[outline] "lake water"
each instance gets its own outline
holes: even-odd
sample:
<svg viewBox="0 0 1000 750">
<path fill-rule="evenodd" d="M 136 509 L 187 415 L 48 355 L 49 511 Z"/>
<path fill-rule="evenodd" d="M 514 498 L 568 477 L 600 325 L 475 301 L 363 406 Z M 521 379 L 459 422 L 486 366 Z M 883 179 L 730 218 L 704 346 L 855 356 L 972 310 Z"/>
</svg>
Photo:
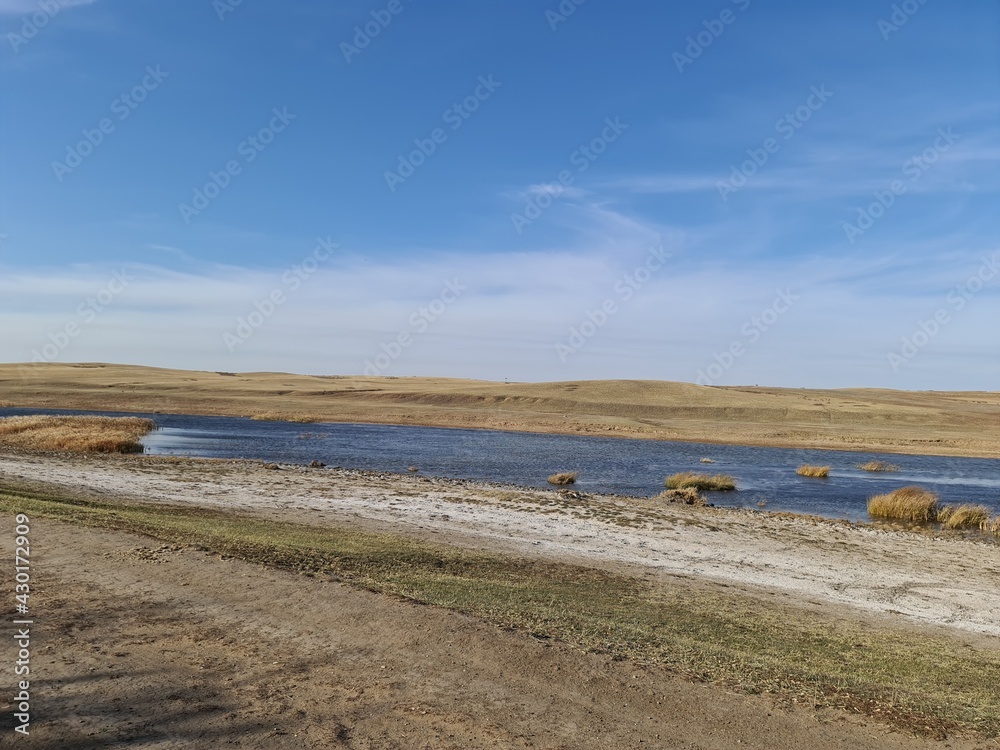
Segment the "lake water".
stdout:
<svg viewBox="0 0 1000 750">
<path fill-rule="evenodd" d="M 914 483 L 937 491 L 944 502 L 978 502 L 1000 513 L 1000 460 L 772 448 L 476 430 L 357 424 L 254 421 L 247 418 L 156 414 L 101 413 L 117 416 L 148 416 L 160 429 L 143 439 L 148 454 L 250 459 L 297 464 L 318 460 L 330 466 L 406 473 L 407 467 L 416 465 L 424 475 L 484 480 L 534 487 L 549 487 L 545 478 L 556 471 L 579 471 L 576 490 L 649 497 L 662 491 L 665 476 L 682 471 L 730 474 L 737 479 L 738 492 L 708 493 L 709 501 L 721 506 L 763 508 L 859 520 L 867 519 L 866 504 L 868 496 Z M 856 469 L 854 465 L 872 459 L 882 459 L 900 466 L 898 473 L 875 474 Z M 829 479 L 799 478 L 794 469 L 804 463 L 832 466 Z M 0 409 L 0 416 L 28 414 L 86 414 L 77 410 Z M 701 464 L 700 458 L 713 458 L 714 464 Z"/>
</svg>

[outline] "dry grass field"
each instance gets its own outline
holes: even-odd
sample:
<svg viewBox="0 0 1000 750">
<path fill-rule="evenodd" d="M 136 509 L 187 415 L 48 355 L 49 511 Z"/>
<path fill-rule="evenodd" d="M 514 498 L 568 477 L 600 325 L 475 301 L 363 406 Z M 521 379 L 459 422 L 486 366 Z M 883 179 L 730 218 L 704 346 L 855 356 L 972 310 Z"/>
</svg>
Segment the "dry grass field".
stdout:
<svg viewBox="0 0 1000 750">
<path fill-rule="evenodd" d="M 86 416 L 23 416 L 0 418 L 0 447 L 19 448 L 31 450 L 48 450 L 90 453 L 136 453 L 144 451 L 139 439 L 156 428 L 153 420 L 131 417 L 117 418 Z"/>
<path fill-rule="evenodd" d="M 909 392 L 873 389 L 816 390 L 757 387 L 707 387 L 663 381 L 589 381 L 541 383 L 510 383 L 423 377 L 308 376 L 276 373 L 218 373 L 104 364 L 0 364 L 0 401 L 14 406 L 95 409 L 245 416 L 277 419 L 423 425 L 760 445 L 1000 458 L 1000 393 Z"/>
</svg>

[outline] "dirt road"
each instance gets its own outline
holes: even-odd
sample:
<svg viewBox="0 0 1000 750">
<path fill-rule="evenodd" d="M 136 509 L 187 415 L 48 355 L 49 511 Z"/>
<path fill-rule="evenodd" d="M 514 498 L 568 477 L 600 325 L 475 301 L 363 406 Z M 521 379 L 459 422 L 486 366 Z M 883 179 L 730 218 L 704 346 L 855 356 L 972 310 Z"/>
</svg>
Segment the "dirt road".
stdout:
<svg viewBox="0 0 1000 750">
<path fill-rule="evenodd" d="M 475 748 L 533 748 L 550 750 L 664 748 L 711 750 L 791 748 L 873 750 L 987 747 L 953 738 L 944 743 L 905 736 L 836 711 L 777 707 L 767 698 L 732 695 L 720 689 L 692 683 L 657 669 L 644 669 L 500 631 L 454 613 L 185 549 L 164 548 L 146 538 L 37 520 L 31 525 L 35 548 L 33 715 L 30 738 L 11 741 L 11 714 L 5 706 L 0 724 L 0 746 L 53 750 L 122 746 L 163 750 L 215 747 L 469 750 Z M 12 538 L 12 519 L 0 519 L 1 538 Z"/>
</svg>

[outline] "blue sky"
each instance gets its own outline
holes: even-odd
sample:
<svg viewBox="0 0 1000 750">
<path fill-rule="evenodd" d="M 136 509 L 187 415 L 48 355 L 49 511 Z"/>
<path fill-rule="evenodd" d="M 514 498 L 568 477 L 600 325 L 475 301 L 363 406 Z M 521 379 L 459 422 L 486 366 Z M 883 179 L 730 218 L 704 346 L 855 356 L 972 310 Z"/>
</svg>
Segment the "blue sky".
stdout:
<svg viewBox="0 0 1000 750">
<path fill-rule="evenodd" d="M 1000 338 L 1000 10 L 995 2 L 805 3 L 728 0 L 680 3 L 634 2 L 261 2 L 257 0 L 0 0 L 3 46 L 0 136 L 0 360 L 105 361 L 212 370 L 443 376 L 520 380 L 647 378 L 720 384 L 997 390 Z"/>
</svg>

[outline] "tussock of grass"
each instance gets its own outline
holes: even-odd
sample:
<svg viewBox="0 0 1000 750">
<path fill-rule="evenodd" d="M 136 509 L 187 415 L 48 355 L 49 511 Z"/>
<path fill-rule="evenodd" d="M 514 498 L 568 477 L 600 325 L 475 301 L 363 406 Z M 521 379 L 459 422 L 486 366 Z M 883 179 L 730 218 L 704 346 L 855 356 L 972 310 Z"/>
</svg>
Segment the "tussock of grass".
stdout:
<svg viewBox="0 0 1000 750">
<path fill-rule="evenodd" d="M 676 489 L 666 490 L 657 497 L 672 503 L 682 503 L 688 505 L 705 506 L 706 502 L 699 493 L 698 489 L 691 487 L 687 487 L 682 489 Z"/>
<path fill-rule="evenodd" d="M 880 460 L 872 460 L 867 462 L 855 465 L 858 469 L 871 472 L 895 472 L 899 470 L 898 466 L 889 462 Z"/>
<path fill-rule="evenodd" d="M 735 479 L 728 475 L 719 474 L 712 476 L 690 472 L 681 472 L 668 477 L 665 482 L 666 489 L 675 490 L 693 488 L 699 491 L 728 491 L 736 489 Z"/>
<path fill-rule="evenodd" d="M 759 597 L 678 579 L 654 584 L 636 578 L 581 567 L 466 550 L 348 528 L 304 526 L 202 508 L 89 500 L 0 485 L 0 511 L 149 535 L 167 543 L 199 546 L 214 552 L 286 570 L 330 576 L 354 585 L 457 611 L 538 638 L 559 640 L 581 649 L 645 663 L 661 664 L 681 674 L 748 692 L 767 692 L 797 702 L 850 709 L 911 730 L 938 734 L 969 729 L 993 737 L 1000 731 L 999 652 L 982 647 L 970 648 L 960 638 L 878 627 L 766 601 Z"/>
<path fill-rule="evenodd" d="M 952 529 L 977 529 L 988 531 L 990 527 L 990 510 L 982 505 L 962 504 L 957 506 L 947 505 L 939 509 L 937 519 L 943 528 Z"/>
<path fill-rule="evenodd" d="M 990 521 L 986 530 L 990 533 L 996 536 L 1000 537 L 1000 514 Z"/>
<path fill-rule="evenodd" d="M 550 475 L 547 479 L 547 483 L 558 486 L 563 486 L 573 484 L 577 481 L 578 472 L 561 472 Z"/>
<path fill-rule="evenodd" d="M 117 418 L 90 416 L 20 416 L 0 418 L 0 446 L 37 450 L 69 451 L 88 453 L 136 453 L 144 450 L 139 439 L 156 428 L 155 422 L 149 419 L 130 417 Z"/>
<path fill-rule="evenodd" d="M 930 522 L 936 520 L 939 508 L 937 494 L 917 486 L 908 486 L 893 491 L 889 493 L 873 496 L 868 501 L 868 512 L 871 517 L 918 522 Z"/>
<path fill-rule="evenodd" d="M 822 466 L 802 465 L 797 469 L 796 473 L 801 476 L 819 478 L 828 478 L 831 466 Z"/>
</svg>

